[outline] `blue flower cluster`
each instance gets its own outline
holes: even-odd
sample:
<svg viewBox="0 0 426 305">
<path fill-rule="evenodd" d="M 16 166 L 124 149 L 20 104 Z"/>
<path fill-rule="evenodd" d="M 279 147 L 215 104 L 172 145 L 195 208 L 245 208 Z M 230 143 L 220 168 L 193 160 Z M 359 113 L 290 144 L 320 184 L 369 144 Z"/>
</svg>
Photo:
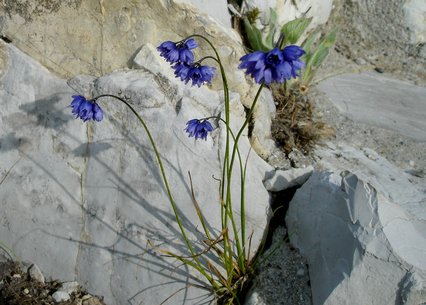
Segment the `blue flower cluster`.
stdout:
<svg viewBox="0 0 426 305">
<path fill-rule="evenodd" d="M 201 138 L 202 139 L 206 140 L 207 138 L 208 132 L 214 131 L 213 130 L 213 128 L 211 124 L 206 120 L 192 119 L 186 123 L 187 127 L 186 126 L 185 130 L 189 135 L 187 136 L 191 137 L 195 137 L 195 139 Z"/>
<path fill-rule="evenodd" d="M 181 79 L 186 84 L 190 81 L 192 81 L 192 86 L 196 85 L 199 87 L 206 83 L 210 84 L 215 74 L 216 69 L 214 67 L 201 65 L 202 58 L 199 62 L 194 62 L 194 56 L 191 50 L 196 48 L 198 45 L 194 39 L 189 38 L 178 42 L 166 41 L 160 44 L 160 45 L 157 49 L 160 53 L 160 54 L 166 61 L 171 63 L 176 77 Z M 213 131 L 212 125 L 205 119 L 200 120 L 198 119 L 193 119 L 187 122 L 185 130 L 188 134 L 189 137 L 195 137 L 195 139 L 202 139 L 206 140 L 209 132 Z"/>
<path fill-rule="evenodd" d="M 174 63 L 179 62 L 192 63 L 194 60 L 194 56 L 191 50 L 199 46 L 195 40 L 191 38 L 177 43 L 170 41 L 165 41 L 157 48 L 160 53 L 160 56 L 164 57 L 167 62 Z"/>
<path fill-rule="evenodd" d="M 208 83 L 210 84 L 216 70 L 214 67 L 206 66 L 201 65 L 199 62 L 194 63 L 194 56 L 191 50 L 198 46 L 197 42 L 194 39 L 190 38 L 179 42 L 166 41 L 160 44 L 160 45 L 157 49 L 162 57 L 168 62 L 175 65 L 171 66 L 175 70 L 174 74 L 187 84 L 190 81 L 192 81 L 192 86 L 196 85 L 200 88 L 202 84 Z"/>
<path fill-rule="evenodd" d="M 196 63 L 191 65 L 183 62 L 179 62 L 174 65 L 173 68 L 175 70 L 174 74 L 187 84 L 192 79 L 192 86 L 197 85 L 199 88 L 202 84 L 206 83 L 211 83 L 211 81 L 214 76 L 215 72 L 215 68 L 208 66 L 203 66 Z"/>
<path fill-rule="evenodd" d="M 246 69 L 246 74 L 250 74 L 255 79 L 256 83 L 261 84 L 263 83 L 267 85 L 271 84 L 272 82 L 283 83 L 287 80 L 292 78 L 296 78 L 300 69 L 306 66 L 300 58 L 305 52 L 301 47 L 294 45 L 289 45 L 282 50 L 275 48 L 268 52 L 258 51 L 245 55 L 240 59 L 241 63 L 239 66 L 240 69 Z"/>
<path fill-rule="evenodd" d="M 94 101 L 88 100 L 84 97 L 80 95 L 72 95 L 73 101 L 71 102 L 72 112 L 76 117 L 81 119 L 85 122 L 90 120 L 101 121 L 103 118 L 103 112 L 99 105 Z"/>
</svg>

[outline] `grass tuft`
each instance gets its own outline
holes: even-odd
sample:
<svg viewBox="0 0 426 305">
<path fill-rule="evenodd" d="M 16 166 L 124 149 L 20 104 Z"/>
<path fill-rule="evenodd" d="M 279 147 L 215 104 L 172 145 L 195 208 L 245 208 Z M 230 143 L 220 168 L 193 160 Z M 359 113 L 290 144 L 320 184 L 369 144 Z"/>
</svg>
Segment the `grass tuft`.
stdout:
<svg viewBox="0 0 426 305">
<path fill-rule="evenodd" d="M 277 105 L 276 115 L 272 123 L 271 131 L 273 137 L 287 155 L 293 151 L 293 149 L 297 149 L 306 155 L 311 152 L 315 145 L 334 136 L 335 132 L 333 128 L 320 120 L 315 118 L 314 113 L 314 104 L 308 99 L 306 87 L 302 87 L 293 86 L 287 93 L 283 86 L 273 86 L 271 88 L 274 99 Z"/>
</svg>

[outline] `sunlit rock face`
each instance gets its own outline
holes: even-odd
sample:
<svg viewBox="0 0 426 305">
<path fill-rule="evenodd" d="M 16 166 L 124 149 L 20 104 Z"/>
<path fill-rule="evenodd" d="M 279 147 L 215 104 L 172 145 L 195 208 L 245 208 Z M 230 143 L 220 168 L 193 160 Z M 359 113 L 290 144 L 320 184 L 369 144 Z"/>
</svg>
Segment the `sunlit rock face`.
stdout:
<svg viewBox="0 0 426 305">
<path fill-rule="evenodd" d="M 162 41 L 169 40 L 178 41 L 192 34 L 206 35 L 218 49 L 223 59 L 231 87 L 244 96 L 250 95 L 250 87 L 245 83 L 243 73 L 236 69 L 239 59 L 244 53 L 239 35 L 222 21 L 215 19 L 215 15 L 223 15 L 226 20 L 227 9 L 225 3 L 214 1 L 209 5 L 193 4 L 189 1 L 144 0 L 118 1 L 84 1 L 78 0 L 58 1 L 7 1 L 7 5 L 1 8 L 0 31 L 20 49 L 37 60 L 57 75 L 71 77 L 81 74 L 101 75 L 119 68 L 128 67 L 140 48 L 148 43 L 158 46 Z M 200 47 L 199 58 L 212 54 L 212 50 L 204 42 Z"/>
<path fill-rule="evenodd" d="M 82 122 L 71 115 L 71 95 L 78 93 L 91 97 L 101 94 L 114 94 L 130 99 L 134 109 L 146 120 L 155 141 L 184 227 L 198 254 L 205 249 L 204 236 L 193 203 L 188 171 L 192 176 L 194 194 L 209 227 L 216 236 L 221 232 L 220 200 L 218 190 L 226 130 L 221 126 L 213 131 L 205 141 L 188 137 L 184 130 L 186 122 L 191 119 L 223 114 L 223 94 L 207 87 L 192 87 L 175 78 L 169 65 L 160 58 L 152 44 L 146 51 L 150 66 L 139 59 L 139 69 L 116 71 L 101 77 L 79 76 L 68 82 L 56 76 L 12 45 L 2 43 L 2 77 L 0 81 L 0 173 L 1 177 L 0 200 L 2 207 L 0 222 L 1 241 L 10 246 L 20 258 L 34 262 L 43 269 L 47 277 L 80 281 L 92 294 L 103 295 L 108 304 L 140 303 L 159 304 L 180 289 L 182 293 L 176 294 L 174 302 L 193 305 L 195 300 L 213 300 L 205 290 L 192 287 L 191 283 L 203 284 L 202 277 L 193 270 L 181 267 L 174 259 L 161 256 L 159 251 L 164 249 L 188 256 L 165 189 L 155 156 L 146 134 L 134 115 L 119 101 L 105 98 L 97 101 L 103 110 L 104 118 L 101 122 Z M 269 217 L 269 195 L 262 182 L 266 173 L 272 169 L 252 151 L 249 159 L 245 192 L 246 204 L 246 238 L 251 240 L 250 250 L 253 255 L 262 239 Z M 231 127 L 235 133 L 245 118 L 239 94 L 231 92 Z M 238 231 L 240 220 L 240 197 L 238 166 L 236 166 L 232 190 Z M 250 147 L 246 133 L 240 141 L 240 152 L 244 163 Z"/>
</svg>

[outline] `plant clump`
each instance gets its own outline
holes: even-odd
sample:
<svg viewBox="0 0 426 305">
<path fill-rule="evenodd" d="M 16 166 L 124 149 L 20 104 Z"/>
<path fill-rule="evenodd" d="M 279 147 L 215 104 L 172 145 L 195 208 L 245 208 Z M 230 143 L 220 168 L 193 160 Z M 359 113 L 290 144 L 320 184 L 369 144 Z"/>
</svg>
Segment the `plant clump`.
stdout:
<svg viewBox="0 0 426 305">
<path fill-rule="evenodd" d="M 269 80 L 274 78 L 274 74 L 269 78 L 262 79 L 272 92 L 277 109 L 271 129 L 271 133 L 274 139 L 287 155 L 296 149 L 307 156 L 316 144 L 334 135 L 334 130 L 319 118 L 315 118 L 314 105 L 308 98 L 308 91 L 313 82 L 314 76 L 328 55 L 330 50 L 334 46 L 336 38 L 336 30 L 332 30 L 328 33 L 322 35 L 319 30 L 307 30 L 313 18 L 301 17 L 288 22 L 283 25 L 278 24 L 278 16 L 275 10 L 271 8 L 269 23 L 262 29 L 258 28 L 256 20 L 259 16 L 259 9 L 253 9 L 245 12 L 241 11 L 239 16 L 234 16 L 237 21 L 238 27 L 248 50 L 256 51 L 245 56 L 251 56 L 258 60 L 258 53 L 282 48 L 286 46 L 287 52 L 283 55 L 294 55 L 292 62 L 291 77 L 286 77 L 287 81 L 280 84 L 270 84 Z M 256 80 L 260 78 L 253 66 L 249 66 L 248 70 Z M 287 76 L 287 71 L 283 69 L 283 75 Z M 292 46 L 300 43 L 300 47 Z"/>
<path fill-rule="evenodd" d="M 311 152 L 315 145 L 328 138 L 332 137 L 335 133 L 333 128 L 321 120 L 315 117 L 314 105 L 302 89 L 293 89 L 288 92 L 285 91 L 283 87 L 273 87 L 272 90 L 273 97 L 277 104 L 277 110 L 271 128 L 271 132 L 273 137 L 287 155 L 296 149 L 306 155 Z"/>
</svg>

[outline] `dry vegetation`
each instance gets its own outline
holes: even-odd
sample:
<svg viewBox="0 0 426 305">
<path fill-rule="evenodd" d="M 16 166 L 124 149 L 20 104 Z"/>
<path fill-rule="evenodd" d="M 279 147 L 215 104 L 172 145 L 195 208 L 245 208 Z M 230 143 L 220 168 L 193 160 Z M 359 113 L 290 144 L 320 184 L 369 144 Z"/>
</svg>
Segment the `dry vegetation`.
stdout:
<svg viewBox="0 0 426 305">
<path fill-rule="evenodd" d="M 334 136 L 334 129 L 319 119 L 315 118 L 314 105 L 308 98 L 306 94 L 306 88 L 299 88 L 286 91 L 284 86 L 275 86 L 271 88 L 275 102 L 277 103 L 277 108 L 276 115 L 271 128 L 272 135 L 277 143 L 281 146 L 285 153 L 288 154 L 295 148 L 305 154 L 309 154 L 314 146 L 323 140 Z"/>
</svg>

